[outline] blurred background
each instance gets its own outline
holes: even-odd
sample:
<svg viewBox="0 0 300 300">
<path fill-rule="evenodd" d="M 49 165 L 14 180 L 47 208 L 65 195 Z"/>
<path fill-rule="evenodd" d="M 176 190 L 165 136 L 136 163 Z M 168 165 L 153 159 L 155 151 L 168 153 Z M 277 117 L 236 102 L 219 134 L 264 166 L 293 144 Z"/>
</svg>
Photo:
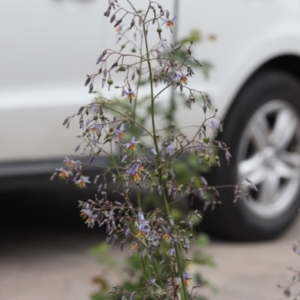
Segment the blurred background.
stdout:
<svg viewBox="0 0 300 300">
<path fill-rule="evenodd" d="M 78 126 L 74 122 L 67 131 L 62 125 L 64 119 L 92 100 L 83 84 L 87 73 L 97 72 L 96 59 L 103 50 L 113 44 L 116 38 L 116 31 L 108 29 L 108 20 L 102 17 L 108 3 L 100 0 L 49 0 L 45 1 L 29 0 L 25 2 L 14 0 L 2 0 L 0 6 L 1 67 L 0 94 L 0 197 L 1 201 L 0 236 L 0 299 L 28 300 L 43 299 L 87 299 L 97 288 L 93 281 L 94 276 L 107 273 L 113 285 L 119 279 L 112 270 L 98 262 L 88 250 L 104 239 L 102 229 L 88 230 L 79 217 L 77 200 L 83 200 L 96 194 L 96 186 L 83 191 L 61 181 L 49 182 L 51 175 L 67 155 L 72 154 L 77 144 Z M 196 3 L 190 0 L 181 5 L 178 16 L 178 36 L 183 36 L 195 28 L 200 30 L 202 38 L 196 52 L 200 59 L 210 62 L 213 67 L 209 74 L 209 78 L 201 77 L 200 88 L 210 93 L 223 118 L 227 115 L 234 100 L 252 76 L 264 67 L 283 70 L 298 79 L 300 46 L 299 31 L 300 1 L 232 0 L 222 3 L 202 0 Z M 285 223 L 274 239 L 250 243 L 214 238 L 204 250 L 212 255 L 216 263 L 216 268 L 203 268 L 203 274 L 220 292 L 203 291 L 210 299 L 283 299 L 282 292 L 275 284 L 287 282 L 292 275 L 285 269 L 298 263 L 291 246 L 299 237 L 300 220 L 296 216 L 296 221 L 288 227 L 295 218 L 295 213 Z M 298 134 L 293 134 L 293 147 L 287 147 L 294 155 L 288 172 L 293 172 L 293 187 L 300 173 Z M 292 205 L 299 207 L 299 191 L 297 187 L 293 193 Z M 162 4 L 166 7 L 171 7 L 171 16 L 176 8 L 176 2 L 169 0 Z M 192 118 L 184 116 L 185 123 L 192 122 L 198 118 L 195 112 Z M 285 188 L 286 179 L 280 181 L 278 190 Z M 112 253 L 122 261 L 117 248 Z M 294 131 L 298 131 L 299 112 Z M 259 197 L 254 196 L 254 203 L 258 203 Z"/>
</svg>

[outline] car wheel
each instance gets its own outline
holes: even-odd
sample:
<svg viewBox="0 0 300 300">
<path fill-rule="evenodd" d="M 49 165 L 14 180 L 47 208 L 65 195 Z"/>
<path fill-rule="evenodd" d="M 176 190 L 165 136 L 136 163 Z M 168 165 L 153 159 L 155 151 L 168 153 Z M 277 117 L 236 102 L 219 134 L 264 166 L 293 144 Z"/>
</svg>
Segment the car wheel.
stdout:
<svg viewBox="0 0 300 300">
<path fill-rule="evenodd" d="M 224 158 L 221 168 L 214 168 L 210 176 L 212 185 L 233 185 L 247 178 L 257 186 L 258 191 L 251 190 L 248 199 L 244 196 L 234 204 L 234 188 L 226 188 L 220 189 L 220 200 L 222 204 L 215 207 L 214 211 L 208 211 L 204 213 L 203 224 L 208 231 L 229 238 L 244 240 L 259 240 L 273 238 L 283 231 L 296 217 L 300 204 L 300 83 L 294 76 L 279 70 L 267 70 L 259 73 L 250 79 L 236 98 L 228 112 L 224 124 L 224 132 L 219 135 L 218 140 L 225 142 L 230 149 L 232 156 L 231 165 L 227 166 Z"/>
</svg>

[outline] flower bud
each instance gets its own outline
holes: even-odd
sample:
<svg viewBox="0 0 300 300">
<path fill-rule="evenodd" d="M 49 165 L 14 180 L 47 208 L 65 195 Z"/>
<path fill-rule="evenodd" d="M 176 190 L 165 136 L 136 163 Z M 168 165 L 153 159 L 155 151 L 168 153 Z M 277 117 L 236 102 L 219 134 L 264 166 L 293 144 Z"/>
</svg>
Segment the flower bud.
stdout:
<svg viewBox="0 0 300 300">
<path fill-rule="evenodd" d="M 162 178 L 163 183 L 164 183 L 168 180 L 168 176 L 167 175 L 163 175 Z"/>
<path fill-rule="evenodd" d="M 122 21 L 122 19 L 118 20 L 114 25 L 114 27 L 117 27 Z"/>
<path fill-rule="evenodd" d="M 93 84 L 94 83 L 90 82 L 89 87 L 89 93 L 92 93 L 93 89 Z"/>
<path fill-rule="evenodd" d="M 110 19 L 110 23 L 112 23 L 115 19 L 115 14 L 113 14 Z"/>
<path fill-rule="evenodd" d="M 168 10 L 165 10 L 166 18 L 169 19 L 169 16 L 170 14 Z"/>
<path fill-rule="evenodd" d="M 63 126 L 67 124 L 69 120 L 69 117 L 65 119 L 63 123 Z"/>
<path fill-rule="evenodd" d="M 207 145 L 210 140 L 210 138 L 208 137 L 204 137 L 203 140 L 204 144 L 205 142 Z"/>
<path fill-rule="evenodd" d="M 124 72 L 126 69 L 127 68 L 123 65 L 121 65 L 118 70 L 119 71 Z"/>
<path fill-rule="evenodd" d="M 111 85 L 113 84 L 113 81 L 110 77 L 107 81 L 108 84 Z"/>
<path fill-rule="evenodd" d="M 90 83 L 91 77 L 88 76 L 85 82 L 84 86 L 86 86 Z"/>
<path fill-rule="evenodd" d="M 130 24 L 130 30 L 135 24 L 134 19 L 133 19 Z"/>
</svg>

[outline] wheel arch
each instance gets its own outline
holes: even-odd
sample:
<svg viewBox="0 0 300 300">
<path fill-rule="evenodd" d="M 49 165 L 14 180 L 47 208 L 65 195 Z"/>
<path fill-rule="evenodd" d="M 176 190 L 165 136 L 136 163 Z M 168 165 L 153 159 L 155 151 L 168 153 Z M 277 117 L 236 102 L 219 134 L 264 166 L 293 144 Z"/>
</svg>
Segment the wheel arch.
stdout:
<svg viewBox="0 0 300 300">
<path fill-rule="evenodd" d="M 257 73 L 264 69 L 273 69 L 282 70 L 287 72 L 293 75 L 299 79 L 300 81 L 300 56 L 294 55 L 284 55 L 272 59 L 263 64 L 255 73 Z"/>
<path fill-rule="evenodd" d="M 225 114 L 224 121 L 226 120 L 226 117 L 232 106 L 235 105 L 236 100 L 242 92 L 243 90 L 260 72 L 268 70 L 280 70 L 288 73 L 292 75 L 300 81 L 300 56 L 293 54 L 287 54 L 283 55 L 277 56 L 265 62 L 255 69 L 256 70 L 250 74 L 235 94 L 232 101 Z"/>
</svg>

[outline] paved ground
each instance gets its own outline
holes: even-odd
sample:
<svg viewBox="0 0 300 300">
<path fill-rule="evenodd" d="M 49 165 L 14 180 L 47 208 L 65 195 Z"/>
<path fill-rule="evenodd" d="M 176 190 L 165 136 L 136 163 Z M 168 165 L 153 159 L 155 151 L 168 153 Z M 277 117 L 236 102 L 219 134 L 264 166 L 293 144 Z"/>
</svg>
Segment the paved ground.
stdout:
<svg viewBox="0 0 300 300">
<path fill-rule="evenodd" d="M 211 295 L 210 299 L 219 300 L 246 300 L 287 299 L 283 295 L 282 290 L 279 290 L 276 285 L 288 283 L 292 277 L 287 268 L 292 266 L 296 268 L 300 269 L 300 256 L 295 255 L 292 251 L 292 247 L 293 243 L 300 239 L 300 218 L 299 218 L 286 233 L 276 240 L 258 243 L 229 243 L 217 241 L 213 241 L 205 250 L 215 257 L 216 267 L 212 269 L 205 269 L 203 273 L 218 289 L 218 293 L 209 293 L 205 292 L 206 295 Z M 298 290 L 300 293 L 300 284 Z"/>
<path fill-rule="evenodd" d="M 102 239 L 101 234 L 95 231 L 86 231 L 79 228 L 71 230 L 63 226 L 52 229 L 44 228 L 36 215 L 37 221 L 34 227 L 22 227 L 22 223 L 10 230 L 1 231 L 0 264 L 0 300 L 77 300 L 87 299 L 96 288 L 92 281 L 92 277 L 102 273 L 108 275 L 112 284 L 118 280 L 108 267 L 101 266 L 93 256 L 89 254 L 88 249 Z M 299 266 L 300 256 L 296 256 L 291 250 L 293 242 L 299 239 L 300 231 L 300 217 L 287 232 L 276 240 L 260 243 L 233 243 L 214 241 L 206 248 L 206 252 L 212 254 L 215 259 L 216 267 L 212 269 L 203 267 L 202 274 L 219 290 L 216 294 L 204 289 L 198 292 L 209 295 L 209 299 L 218 300 L 248 300 L 285 299 L 281 291 L 276 287 L 276 283 L 285 283 L 291 278 L 290 274 L 286 268 L 290 266 Z M 9 217 L 4 225 L 8 227 L 15 222 L 13 213 L 9 213 Z M 119 251 L 115 250 L 114 255 L 120 260 Z M 34 214 L 28 217 L 34 221 Z"/>
</svg>

